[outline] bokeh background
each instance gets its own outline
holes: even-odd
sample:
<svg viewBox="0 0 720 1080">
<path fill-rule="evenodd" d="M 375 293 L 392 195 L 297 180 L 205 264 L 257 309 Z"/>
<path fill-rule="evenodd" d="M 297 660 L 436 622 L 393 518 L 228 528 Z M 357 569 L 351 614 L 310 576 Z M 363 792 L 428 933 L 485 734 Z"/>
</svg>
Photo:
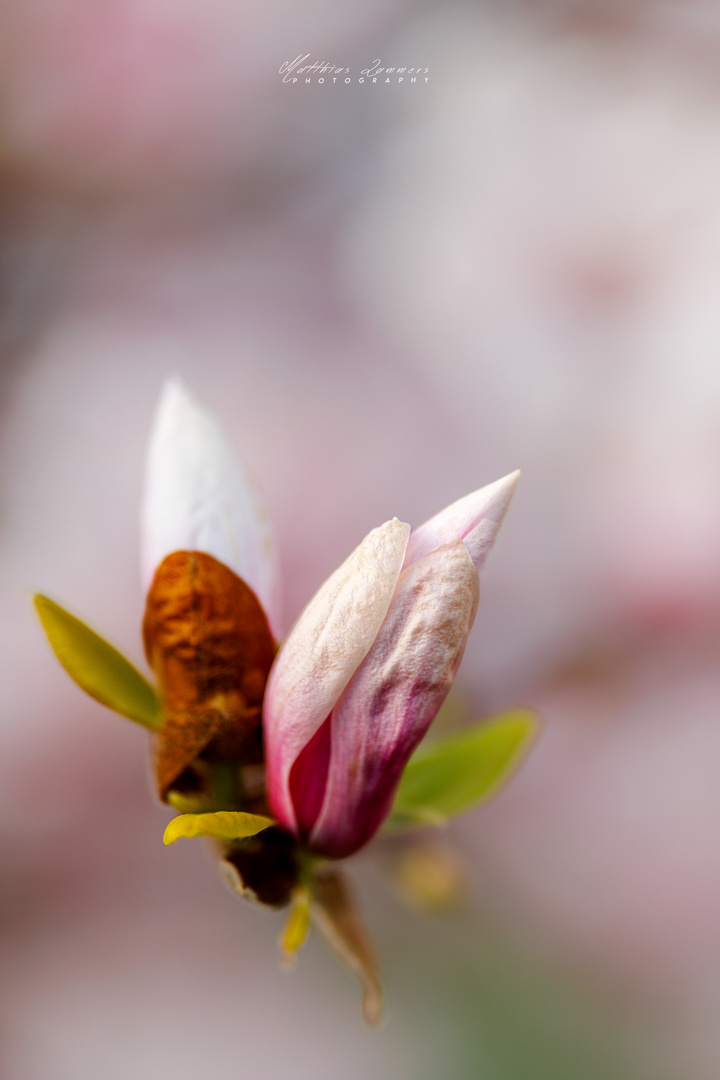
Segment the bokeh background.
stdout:
<svg viewBox="0 0 720 1080">
<path fill-rule="evenodd" d="M 189 1080 L 194 1077 L 321 1080 L 711 1080 L 720 1074 L 720 8 L 719 0 L 365 0 L 265 0 L 6 0 L 0 11 L 0 539 L 2 702 L 0 714 L 0 1071 L 7 1080 Z M 458 685 L 470 719 L 519 702 L 537 707 L 546 723 L 541 741 L 508 789 L 416 853 L 378 843 L 351 868 L 386 971 L 387 1022 L 379 1032 L 362 1027 L 356 986 L 313 939 L 290 976 L 277 965 L 278 917 L 243 904 L 224 890 L 202 845 L 161 846 L 164 817 L 149 792 L 145 734 L 82 696 L 53 661 L 29 607 L 35 589 L 71 607 L 141 664 L 137 515 L 147 434 L 162 379 L 175 372 L 219 415 L 268 504 L 281 548 L 288 625 L 317 585 L 372 526 L 393 515 L 416 524 L 458 496 L 520 466 L 524 475 L 492 566 Z M 456 909 L 441 915 L 401 903 L 417 870 L 464 882 Z M 302 54 L 352 69 L 352 84 L 282 84 L 279 65 Z M 359 72 L 378 57 L 385 66 L 429 66 L 429 83 L 358 83 Z"/>
</svg>

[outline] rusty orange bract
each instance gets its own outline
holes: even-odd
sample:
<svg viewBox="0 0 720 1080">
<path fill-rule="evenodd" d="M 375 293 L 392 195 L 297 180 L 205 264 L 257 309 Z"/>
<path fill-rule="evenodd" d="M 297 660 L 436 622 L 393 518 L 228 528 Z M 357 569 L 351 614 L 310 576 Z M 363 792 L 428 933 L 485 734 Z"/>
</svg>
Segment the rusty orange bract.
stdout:
<svg viewBox="0 0 720 1080">
<path fill-rule="evenodd" d="M 203 780 L 194 763 L 236 760 L 246 764 L 262 762 L 261 704 L 275 649 L 265 613 L 251 588 L 218 560 L 202 552 L 177 551 L 166 557 L 158 568 L 148 594 L 143 629 L 146 656 L 159 681 L 164 707 L 163 723 L 155 744 L 155 770 L 160 798 L 165 799 L 169 789 L 196 790 Z"/>
</svg>

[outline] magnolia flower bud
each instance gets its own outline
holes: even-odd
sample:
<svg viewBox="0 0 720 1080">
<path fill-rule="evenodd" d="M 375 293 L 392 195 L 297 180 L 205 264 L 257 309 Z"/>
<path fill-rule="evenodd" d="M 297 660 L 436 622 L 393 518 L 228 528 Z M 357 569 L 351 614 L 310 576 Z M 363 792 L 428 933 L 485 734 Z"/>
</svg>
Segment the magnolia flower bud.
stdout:
<svg viewBox="0 0 720 1080">
<path fill-rule="evenodd" d="M 456 502 L 413 532 L 395 519 L 370 533 L 344 564 L 324 584 L 300 616 L 279 653 L 270 674 L 263 709 L 270 805 L 279 822 L 317 853 L 337 858 L 350 855 L 373 836 L 389 809 L 402 769 L 437 713 L 457 671 L 476 612 L 480 581 L 519 475 L 514 473 Z"/>
</svg>

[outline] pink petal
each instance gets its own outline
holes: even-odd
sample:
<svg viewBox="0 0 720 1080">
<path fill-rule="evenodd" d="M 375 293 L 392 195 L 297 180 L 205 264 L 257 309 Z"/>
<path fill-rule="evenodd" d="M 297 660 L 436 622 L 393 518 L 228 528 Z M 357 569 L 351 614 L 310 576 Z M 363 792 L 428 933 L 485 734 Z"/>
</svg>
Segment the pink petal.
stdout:
<svg viewBox="0 0 720 1080">
<path fill-rule="evenodd" d="M 342 565 L 327 580 L 302 612 L 281 648 L 270 673 L 263 709 L 269 798 L 274 815 L 289 831 L 297 831 L 298 823 L 290 789 L 291 768 L 327 717 L 371 646 L 386 615 L 400 572 L 410 527 L 394 519 L 372 531 Z M 310 770 L 314 776 L 317 771 L 313 760 Z"/>
<path fill-rule="evenodd" d="M 476 612 L 479 588 L 477 574 L 464 542 L 458 541 L 435 549 L 403 571 L 384 622 L 370 650 L 337 703 L 331 718 L 331 758 L 323 805 L 310 838 L 310 846 L 318 853 L 338 858 L 351 854 L 370 839 L 387 814 L 402 768 L 431 723 L 450 688 L 459 665 Z"/>
<path fill-rule="evenodd" d="M 516 471 L 458 500 L 412 531 L 405 556 L 404 569 L 440 545 L 463 539 L 478 573 L 482 577 L 519 478 L 520 472 Z"/>
<path fill-rule="evenodd" d="M 276 635 L 279 629 L 279 584 L 273 540 L 268 522 L 222 430 L 213 416 L 199 406 L 178 378 L 165 382 L 157 409 L 149 446 L 145 489 L 141 520 L 143 577 L 147 589 L 159 564 L 167 555 L 179 550 L 198 550 L 217 558 L 244 580 L 256 594 Z"/>
<path fill-rule="evenodd" d="M 303 748 L 291 768 L 288 782 L 292 801 L 300 834 L 306 837 L 311 832 L 323 804 L 330 760 L 331 746 L 331 720 L 329 716 L 320 726 L 310 740 Z"/>
</svg>

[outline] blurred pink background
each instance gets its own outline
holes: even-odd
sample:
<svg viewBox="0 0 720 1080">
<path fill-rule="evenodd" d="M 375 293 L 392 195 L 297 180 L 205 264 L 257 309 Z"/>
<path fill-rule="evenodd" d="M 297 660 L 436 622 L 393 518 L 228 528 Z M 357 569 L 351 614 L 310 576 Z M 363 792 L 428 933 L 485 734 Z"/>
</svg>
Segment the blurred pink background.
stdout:
<svg viewBox="0 0 720 1080">
<path fill-rule="evenodd" d="M 196 1077 L 437 1080 L 713 1080 L 720 1072 L 720 21 L 719 0 L 551 0 L 441 4 L 437 2 L 182 3 L 159 0 L 9 0 L 0 13 L 0 282 L 0 553 L 3 710 L 0 719 L 0 1069 L 7 1080 L 187 1080 Z M 394 514 L 416 525 L 451 500 L 520 466 L 524 474 L 489 576 L 459 682 L 472 718 L 522 701 L 542 711 L 545 733 L 523 770 L 496 802 L 461 819 L 442 839 L 464 864 L 469 896 L 457 914 L 407 913 L 392 892 L 390 849 L 372 848 L 352 865 L 387 977 L 387 1025 L 377 1033 L 363 1028 L 355 986 L 313 939 L 292 976 L 277 969 L 279 919 L 226 893 L 201 845 L 161 846 L 165 817 L 149 793 L 145 734 L 83 697 L 52 659 L 28 604 L 33 590 L 49 592 L 141 662 L 137 518 L 145 444 L 161 381 L 175 372 L 219 415 L 268 505 L 281 548 L 288 625 L 315 588 L 370 528 Z M 279 65 L 303 54 L 352 69 L 352 84 L 282 84 Z M 374 61 L 430 67 L 428 84 L 359 84 L 359 71 Z"/>
</svg>

